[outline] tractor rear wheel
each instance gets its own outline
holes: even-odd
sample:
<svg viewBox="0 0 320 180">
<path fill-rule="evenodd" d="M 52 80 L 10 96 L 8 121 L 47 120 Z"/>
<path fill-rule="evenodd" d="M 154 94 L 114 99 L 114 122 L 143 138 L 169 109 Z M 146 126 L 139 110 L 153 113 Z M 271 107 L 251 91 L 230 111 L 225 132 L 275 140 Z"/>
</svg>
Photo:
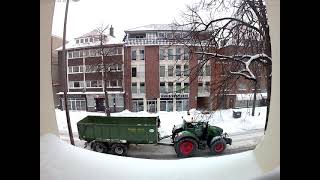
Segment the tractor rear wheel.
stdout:
<svg viewBox="0 0 320 180">
<path fill-rule="evenodd" d="M 212 143 L 210 147 L 210 151 L 214 154 L 221 154 L 226 148 L 226 141 L 222 138 L 221 138 L 217 140 Z"/>
<path fill-rule="evenodd" d="M 193 155 L 196 151 L 198 148 L 197 142 L 194 140 L 190 138 L 185 138 L 180 140 L 174 145 L 178 158 L 179 157 L 189 157 Z"/>
<path fill-rule="evenodd" d="M 121 156 L 125 156 L 127 153 L 127 146 L 123 145 L 124 144 L 120 144 L 116 143 L 118 144 L 114 144 L 111 146 L 111 150 L 113 154 Z"/>
</svg>

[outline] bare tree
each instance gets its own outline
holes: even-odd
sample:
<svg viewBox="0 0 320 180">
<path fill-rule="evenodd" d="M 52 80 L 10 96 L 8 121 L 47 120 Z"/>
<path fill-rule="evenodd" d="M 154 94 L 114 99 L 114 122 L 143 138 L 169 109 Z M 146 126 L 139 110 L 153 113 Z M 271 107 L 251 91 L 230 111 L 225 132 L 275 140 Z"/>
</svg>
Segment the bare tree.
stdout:
<svg viewBox="0 0 320 180">
<path fill-rule="evenodd" d="M 105 25 L 101 25 L 101 26 L 95 29 L 96 33 L 95 42 L 98 41 L 98 46 L 95 53 L 101 56 L 101 60 L 100 62 L 92 63 L 86 67 L 86 71 L 97 72 L 101 72 L 102 74 L 104 89 L 105 99 L 104 104 L 105 102 L 105 114 L 110 117 L 110 109 L 109 104 L 107 87 L 108 81 L 108 73 L 112 71 L 116 68 L 117 68 L 115 63 L 111 62 L 113 55 L 117 54 L 117 47 L 107 45 L 108 40 L 111 35 L 107 34 L 106 31 L 109 30 L 109 25 L 103 26 Z"/>
<path fill-rule="evenodd" d="M 190 33 L 183 37 L 181 42 L 188 47 L 193 50 L 193 53 L 204 56 L 203 60 L 199 63 L 200 65 L 208 61 L 215 62 L 226 62 L 229 67 L 229 71 L 226 77 L 221 80 L 220 85 L 212 87 L 217 94 L 224 94 L 224 84 L 235 84 L 226 81 L 232 81 L 241 77 L 254 82 L 255 91 L 254 102 L 256 98 L 256 92 L 259 79 L 257 77 L 261 71 L 255 69 L 265 69 L 267 77 L 267 113 L 265 130 L 267 126 L 270 102 L 271 88 L 271 67 L 272 63 L 271 56 L 271 46 L 265 1 L 261 0 L 201 0 L 200 2 L 187 7 L 187 10 L 182 15 L 183 19 L 175 23 L 177 27 L 188 27 Z M 229 46 L 234 46 L 233 52 L 225 53 L 220 50 Z M 262 66 L 255 66 L 254 63 L 262 64 Z"/>
</svg>

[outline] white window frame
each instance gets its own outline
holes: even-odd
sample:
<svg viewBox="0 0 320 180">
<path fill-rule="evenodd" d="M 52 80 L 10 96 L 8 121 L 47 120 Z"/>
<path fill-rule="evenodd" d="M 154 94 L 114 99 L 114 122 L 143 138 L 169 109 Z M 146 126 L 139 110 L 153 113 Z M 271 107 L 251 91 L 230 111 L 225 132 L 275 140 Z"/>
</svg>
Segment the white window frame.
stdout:
<svg viewBox="0 0 320 180">
<path fill-rule="evenodd" d="M 79 66 L 68 66 L 68 74 L 74 74 L 83 73 L 84 72 L 83 65 L 79 65 Z M 76 69 L 78 67 L 79 69 L 79 71 L 75 71 L 75 67 Z M 71 72 L 70 70 L 71 67 Z"/>
<path fill-rule="evenodd" d="M 68 82 L 69 86 L 69 89 L 83 89 L 84 87 L 84 82 L 82 81 L 70 81 Z M 74 87 L 74 83 L 77 82 L 79 82 L 79 87 Z"/>
<path fill-rule="evenodd" d="M 86 88 L 102 88 L 102 80 L 87 80 L 86 83 Z M 92 86 L 92 81 L 97 81 L 97 86 Z M 89 83 L 89 87 L 88 85 Z"/>
</svg>

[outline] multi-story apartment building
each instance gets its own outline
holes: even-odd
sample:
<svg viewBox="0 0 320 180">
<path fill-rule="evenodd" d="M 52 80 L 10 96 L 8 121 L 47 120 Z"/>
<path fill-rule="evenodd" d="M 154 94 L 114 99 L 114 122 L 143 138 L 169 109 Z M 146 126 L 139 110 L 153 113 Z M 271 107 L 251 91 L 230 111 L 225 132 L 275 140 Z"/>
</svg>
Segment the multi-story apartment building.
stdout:
<svg viewBox="0 0 320 180">
<path fill-rule="evenodd" d="M 190 73 L 190 69 L 194 69 L 197 64 L 196 58 L 189 53 L 189 49 L 174 42 L 177 37 L 182 35 L 185 31 L 181 30 L 174 33 L 172 31 L 172 26 L 165 24 L 153 24 L 124 31 L 126 34 L 125 41 L 125 84 L 127 92 L 126 97 L 127 104 L 126 108 L 136 111 L 145 110 L 150 112 L 161 111 L 182 111 L 197 107 L 197 97 L 205 97 L 209 96 L 209 91 L 207 87 L 210 80 L 210 75 L 203 78 L 203 84 L 200 91 L 197 90 L 198 82 L 193 80 L 197 78 L 195 73 Z"/>
<path fill-rule="evenodd" d="M 109 107 L 111 112 L 116 112 L 124 110 L 124 103 L 123 72 L 123 45 L 122 41 L 116 38 L 113 33 L 114 31 L 112 26 L 109 33 L 104 35 L 103 51 L 107 52 L 104 57 L 105 68 L 101 68 L 103 64 L 102 59 L 100 41 L 100 35 L 96 29 L 75 39 L 66 44 L 67 58 L 66 67 L 63 67 L 62 56 L 62 47 L 59 48 L 59 61 L 60 69 L 67 68 L 67 87 L 68 103 L 70 110 L 105 111 L 105 105 L 104 101 L 105 97 L 104 90 L 105 92 L 105 79 L 106 81 L 106 87 L 108 94 Z M 63 108 L 64 104 L 63 92 L 59 92 L 61 108 Z M 60 79 L 64 80 L 64 74 L 62 70 L 60 73 Z M 104 70 L 106 70 L 108 76 L 104 77 Z"/>
</svg>

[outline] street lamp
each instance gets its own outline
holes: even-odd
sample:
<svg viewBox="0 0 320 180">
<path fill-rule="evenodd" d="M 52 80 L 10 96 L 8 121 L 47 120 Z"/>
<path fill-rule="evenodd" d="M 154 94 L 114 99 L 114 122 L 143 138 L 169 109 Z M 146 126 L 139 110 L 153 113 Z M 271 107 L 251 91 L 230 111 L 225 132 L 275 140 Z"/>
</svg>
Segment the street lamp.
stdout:
<svg viewBox="0 0 320 180">
<path fill-rule="evenodd" d="M 64 77 L 64 101 L 66 116 L 68 128 L 69 135 L 71 144 L 74 145 L 74 140 L 73 136 L 72 131 L 70 120 L 69 109 L 68 110 L 67 92 L 68 85 L 67 82 L 67 75 L 66 58 L 66 51 L 65 47 L 66 39 L 66 34 L 67 16 L 68 12 L 69 0 L 67 0 L 66 3 L 65 15 L 64 20 L 63 38 L 63 41 L 62 54 L 64 69 L 63 67 Z M 78 2 L 80 0 L 73 0 L 74 2 Z"/>
</svg>

